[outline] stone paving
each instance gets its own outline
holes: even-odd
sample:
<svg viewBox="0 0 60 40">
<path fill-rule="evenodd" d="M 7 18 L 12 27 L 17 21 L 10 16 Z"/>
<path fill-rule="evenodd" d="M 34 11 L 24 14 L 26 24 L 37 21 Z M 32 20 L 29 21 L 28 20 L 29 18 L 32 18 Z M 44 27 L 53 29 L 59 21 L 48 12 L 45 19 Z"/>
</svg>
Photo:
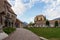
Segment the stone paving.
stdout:
<svg viewBox="0 0 60 40">
<path fill-rule="evenodd" d="M 9 36 L 5 33 L 3 32 L 2 32 L 0 34 L 0 40 L 4 39 L 5 38 Z"/>
<path fill-rule="evenodd" d="M 13 33 L 10 35 L 8 35 L 10 36 L 2 40 L 40 40 L 40 39 L 37 35 L 26 29 L 22 28 L 17 28 L 17 30 Z"/>
</svg>

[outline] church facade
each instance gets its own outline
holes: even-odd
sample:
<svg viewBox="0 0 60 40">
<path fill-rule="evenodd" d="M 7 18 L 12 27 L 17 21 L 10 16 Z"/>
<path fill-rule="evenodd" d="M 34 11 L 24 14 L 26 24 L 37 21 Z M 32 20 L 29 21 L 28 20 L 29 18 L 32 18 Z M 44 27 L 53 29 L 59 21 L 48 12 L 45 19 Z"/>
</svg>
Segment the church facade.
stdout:
<svg viewBox="0 0 60 40">
<path fill-rule="evenodd" d="M 34 27 L 48 27 L 46 24 L 47 19 L 46 18 L 44 15 L 37 15 L 34 20 L 34 25 L 35 23 Z M 60 20 L 47 20 L 49 21 L 49 27 L 55 27 L 55 22 L 57 21 L 58 23 L 58 28 L 60 25 Z"/>
</svg>

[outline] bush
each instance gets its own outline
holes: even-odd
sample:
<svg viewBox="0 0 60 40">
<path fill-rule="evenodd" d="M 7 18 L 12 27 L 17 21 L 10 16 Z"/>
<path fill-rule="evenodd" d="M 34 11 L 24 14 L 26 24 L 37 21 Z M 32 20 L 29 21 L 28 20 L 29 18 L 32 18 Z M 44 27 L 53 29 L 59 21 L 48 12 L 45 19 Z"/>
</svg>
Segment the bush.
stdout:
<svg viewBox="0 0 60 40">
<path fill-rule="evenodd" d="M 3 31 L 8 34 L 9 34 L 15 31 L 16 29 L 17 28 L 8 27 L 6 28 L 4 28 Z"/>
</svg>

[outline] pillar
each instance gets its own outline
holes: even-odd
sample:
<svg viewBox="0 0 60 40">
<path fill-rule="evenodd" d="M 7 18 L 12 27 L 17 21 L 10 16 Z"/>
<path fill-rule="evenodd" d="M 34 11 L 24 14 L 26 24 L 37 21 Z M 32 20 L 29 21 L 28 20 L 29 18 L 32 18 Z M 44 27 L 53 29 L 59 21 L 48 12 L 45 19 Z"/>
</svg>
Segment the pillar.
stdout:
<svg viewBox="0 0 60 40">
<path fill-rule="evenodd" d="M 0 26 L 0 33 L 4 32 L 1 30 L 3 29 L 1 23 Z"/>
</svg>

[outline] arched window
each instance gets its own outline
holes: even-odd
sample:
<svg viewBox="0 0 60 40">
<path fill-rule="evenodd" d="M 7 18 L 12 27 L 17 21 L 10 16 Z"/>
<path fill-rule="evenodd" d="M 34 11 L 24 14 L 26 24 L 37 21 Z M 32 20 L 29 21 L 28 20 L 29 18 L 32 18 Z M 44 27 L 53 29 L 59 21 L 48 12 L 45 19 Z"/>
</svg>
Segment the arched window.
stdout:
<svg viewBox="0 0 60 40">
<path fill-rule="evenodd" d="M 59 26 L 58 25 L 58 21 L 55 21 L 55 27 Z"/>
<path fill-rule="evenodd" d="M 42 18 L 40 18 L 40 21 L 42 21 Z"/>
</svg>

